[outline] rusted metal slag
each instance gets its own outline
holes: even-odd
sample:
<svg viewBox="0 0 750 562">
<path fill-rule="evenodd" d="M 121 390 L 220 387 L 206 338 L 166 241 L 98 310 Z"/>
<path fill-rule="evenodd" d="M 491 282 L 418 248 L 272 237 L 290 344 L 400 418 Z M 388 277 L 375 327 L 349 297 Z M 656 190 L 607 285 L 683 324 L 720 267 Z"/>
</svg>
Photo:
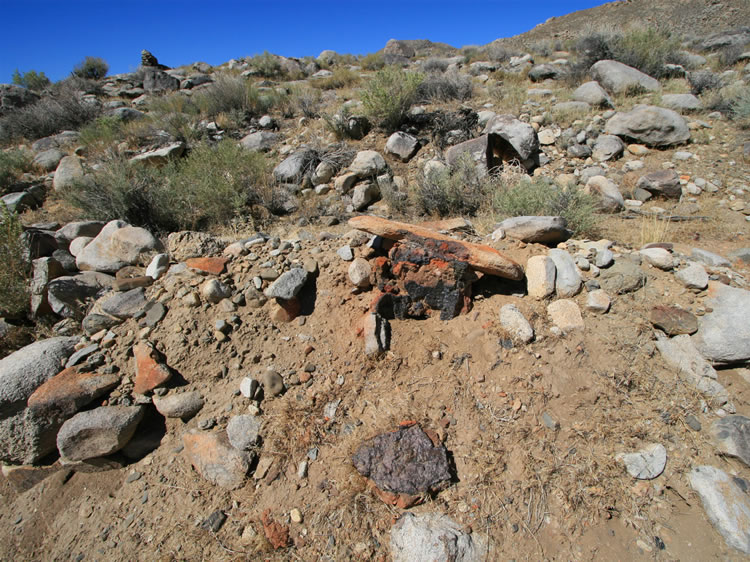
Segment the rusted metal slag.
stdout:
<svg viewBox="0 0 750 562">
<path fill-rule="evenodd" d="M 388 256 L 376 258 L 374 265 L 376 283 L 382 294 L 378 296 L 373 306 L 374 312 L 388 319 L 422 318 L 430 315 L 432 311 L 439 311 L 441 320 L 449 320 L 471 309 L 471 286 L 477 277 L 467 262 L 451 259 L 440 251 L 441 242 L 435 242 L 425 246 L 407 242 L 393 244 Z"/>
</svg>

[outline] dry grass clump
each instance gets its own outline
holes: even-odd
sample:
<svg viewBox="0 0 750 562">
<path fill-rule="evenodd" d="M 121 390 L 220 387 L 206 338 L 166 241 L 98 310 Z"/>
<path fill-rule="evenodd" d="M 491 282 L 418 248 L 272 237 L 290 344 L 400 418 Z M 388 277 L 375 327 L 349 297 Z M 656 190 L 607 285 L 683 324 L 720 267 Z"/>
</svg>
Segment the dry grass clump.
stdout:
<svg viewBox="0 0 750 562">
<path fill-rule="evenodd" d="M 3 266 L 0 270 L 0 317 L 16 318 L 24 315 L 28 308 L 29 304 L 28 280 L 29 276 L 29 265 L 25 258 L 25 249 L 20 237 L 24 231 L 17 213 L 11 213 L 4 203 L 0 202 L 0 262 Z"/>
<path fill-rule="evenodd" d="M 360 82 L 360 76 L 355 72 L 347 68 L 339 67 L 334 70 L 332 75 L 324 78 L 319 78 L 311 81 L 311 85 L 316 88 L 323 90 L 341 89 L 347 87 L 352 87 Z"/>
</svg>

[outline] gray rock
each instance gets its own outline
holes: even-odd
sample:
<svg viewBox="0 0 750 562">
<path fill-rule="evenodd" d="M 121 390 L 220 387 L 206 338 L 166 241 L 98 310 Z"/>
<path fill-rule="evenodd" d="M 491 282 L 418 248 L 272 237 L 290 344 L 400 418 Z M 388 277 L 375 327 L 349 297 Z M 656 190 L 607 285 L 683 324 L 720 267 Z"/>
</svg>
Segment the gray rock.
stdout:
<svg viewBox="0 0 750 562">
<path fill-rule="evenodd" d="M 134 316 L 143 309 L 147 302 L 145 295 L 145 291 L 142 287 L 127 291 L 114 293 L 113 295 L 104 297 L 99 303 L 103 312 L 111 316 L 124 320 Z"/>
<path fill-rule="evenodd" d="M 201 287 L 201 293 L 205 300 L 210 303 L 215 304 L 225 299 L 230 297 L 232 293 L 231 288 L 217 279 L 209 279 Z"/>
<path fill-rule="evenodd" d="M 568 156 L 572 158 L 580 158 L 582 159 L 587 158 L 592 155 L 592 151 L 590 147 L 584 144 L 573 143 L 567 147 L 566 151 Z"/>
<path fill-rule="evenodd" d="M 750 419 L 744 416 L 738 415 L 730 415 L 715 421 L 711 427 L 711 433 L 717 444 L 718 449 L 724 454 L 738 458 L 747 465 L 750 466 Z"/>
<path fill-rule="evenodd" d="M 111 454 L 123 448 L 132 437 L 144 414 L 143 409 L 139 406 L 103 406 L 92 410 L 80 412 L 65 422 L 60 429 L 57 438 L 58 450 L 63 458 L 70 461 L 79 461 Z"/>
<path fill-rule="evenodd" d="M 143 83 L 143 89 L 148 92 L 174 91 L 180 89 L 180 82 L 179 78 L 172 76 L 156 67 L 142 67 L 140 71 L 142 75 Z"/>
<path fill-rule="evenodd" d="M 568 70 L 564 65 L 552 64 L 539 64 L 534 66 L 529 70 L 528 77 L 533 82 L 540 82 L 548 79 L 555 80 L 559 80 L 568 74 Z"/>
<path fill-rule="evenodd" d="M 564 113 L 567 112 L 577 113 L 578 112 L 587 112 L 591 108 L 588 103 L 579 101 L 569 101 L 565 102 L 559 102 L 553 106 L 553 110 Z"/>
<path fill-rule="evenodd" d="M 84 330 L 88 335 L 92 335 L 102 330 L 111 328 L 121 323 L 120 320 L 106 315 L 91 313 L 84 318 L 82 322 L 82 326 Z"/>
<path fill-rule="evenodd" d="M 447 516 L 437 513 L 425 513 L 416 515 L 408 512 L 401 516 L 391 530 L 390 551 L 393 562 L 478 562 L 485 560 L 486 550 L 482 540 L 480 540 L 477 533 L 467 534 L 460 525 Z"/>
<path fill-rule="evenodd" d="M 511 115 L 497 115 L 488 122 L 483 131 L 484 134 L 488 134 L 493 133 L 498 135 L 510 143 L 510 144 L 517 153 L 522 161 L 528 160 L 537 155 L 539 151 L 539 143 L 536 131 L 532 126 L 519 120 Z"/>
<path fill-rule="evenodd" d="M 638 105 L 628 112 L 618 113 L 608 120 L 604 129 L 606 133 L 619 136 L 627 139 L 631 139 L 649 146 L 664 147 L 684 143 L 690 139 L 690 132 L 687 124 L 681 116 L 672 110 L 653 106 Z"/>
<path fill-rule="evenodd" d="M 419 140 L 413 136 L 403 132 L 395 132 L 387 140 L 385 148 L 386 153 L 393 155 L 403 162 L 407 162 L 415 155 L 419 148 Z"/>
<path fill-rule="evenodd" d="M 258 443 L 261 422 L 259 418 L 251 415 L 238 415 L 231 418 L 227 426 L 227 434 L 230 444 L 235 448 L 242 451 L 249 450 Z"/>
<path fill-rule="evenodd" d="M 646 277 L 640 267 L 628 260 L 620 259 L 611 267 L 602 271 L 600 277 L 600 282 L 601 288 L 611 294 L 622 294 L 636 291 L 645 285 Z"/>
<path fill-rule="evenodd" d="M 704 39 L 699 45 L 699 50 L 717 50 L 725 47 L 742 46 L 750 43 L 750 26 L 742 26 L 731 29 L 720 31 L 713 34 Z"/>
<path fill-rule="evenodd" d="M 714 310 L 699 318 L 699 330 L 692 338 L 696 347 L 707 360 L 715 364 L 727 364 L 746 361 L 750 358 L 750 324 L 748 320 L 750 316 L 750 291 L 731 287 L 718 282 L 709 282 L 708 297 L 704 300 L 705 304 Z"/>
<path fill-rule="evenodd" d="M 358 178 L 363 179 L 380 175 L 388 171 L 388 167 L 383 157 L 378 152 L 371 150 L 365 150 L 357 153 L 349 168 L 351 172 L 356 174 Z"/>
<path fill-rule="evenodd" d="M 57 169 L 60 162 L 66 154 L 56 148 L 52 148 L 41 152 L 36 155 L 33 160 L 33 164 L 40 168 L 47 173 Z"/>
<path fill-rule="evenodd" d="M 596 81 L 608 91 L 612 93 L 625 94 L 633 93 L 639 91 L 658 91 L 660 87 L 659 81 L 643 73 L 636 69 L 614 60 L 601 60 L 594 64 L 589 71 L 592 77 Z"/>
<path fill-rule="evenodd" d="M 689 335 L 680 335 L 670 338 L 656 331 L 656 346 L 669 366 L 676 370 L 685 382 L 711 398 L 712 406 L 716 408 L 724 407 L 729 411 L 734 411 L 734 407 L 729 404 L 729 396 L 727 391 L 717 380 L 717 373 L 696 348 Z"/>
<path fill-rule="evenodd" d="M 711 267 L 731 267 L 731 262 L 727 259 L 715 253 L 699 248 L 693 248 L 691 252 L 691 258 Z"/>
<path fill-rule="evenodd" d="M 338 248 L 336 252 L 339 258 L 340 258 L 344 261 L 349 262 L 354 259 L 354 255 L 351 246 L 347 244 Z"/>
<path fill-rule="evenodd" d="M 641 480 L 651 480 L 657 478 L 664 470 L 667 458 L 666 450 L 662 444 L 652 444 L 645 447 L 638 452 L 621 454 L 617 455 L 617 459 L 624 463 L 629 474 L 634 478 Z"/>
<path fill-rule="evenodd" d="M 266 396 L 278 396 L 284 391 L 285 387 L 282 377 L 275 371 L 271 370 L 267 370 L 263 375 L 263 382 L 264 392 Z"/>
<path fill-rule="evenodd" d="M 363 258 L 355 258 L 348 269 L 348 276 L 353 285 L 364 290 L 370 286 L 370 276 L 372 272 L 369 262 Z"/>
<path fill-rule="evenodd" d="M 50 281 L 47 287 L 47 299 L 52 310 L 55 314 L 67 318 L 81 318 L 85 312 L 88 299 L 94 299 L 112 288 L 115 278 L 109 275 L 93 271 L 88 271 L 72 276 L 63 276 Z"/>
<path fill-rule="evenodd" d="M 574 260 L 567 251 L 559 249 L 551 249 L 547 255 L 554 262 L 556 271 L 555 288 L 558 297 L 563 298 L 568 298 L 576 295 L 580 292 L 582 285 L 582 280 L 579 272 Z"/>
<path fill-rule="evenodd" d="M 148 327 L 155 327 L 163 319 L 167 312 L 167 308 L 160 302 L 148 301 L 142 310 L 145 312 L 142 322 Z"/>
<path fill-rule="evenodd" d="M 76 257 L 76 262 L 79 269 L 83 271 L 89 270 L 110 273 L 116 272 L 123 267 L 130 264 L 112 251 L 111 240 L 114 233 L 118 230 L 129 225 L 123 221 L 115 220 L 106 224 L 95 238 L 84 247 L 80 251 Z"/>
<path fill-rule="evenodd" d="M 132 108 L 126 107 L 118 107 L 109 112 L 111 116 L 124 122 L 128 122 L 137 120 L 145 117 L 145 113 Z"/>
<path fill-rule="evenodd" d="M 167 243 L 167 250 L 174 260 L 181 262 L 194 257 L 207 257 L 221 254 L 226 244 L 217 238 L 207 233 L 192 231 L 181 231 L 172 233 L 168 236 Z"/>
<path fill-rule="evenodd" d="M 356 211 L 361 211 L 368 207 L 372 203 L 378 200 L 381 196 L 380 189 L 377 183 L 373 182 L 363 182 L 355 186 L 352 195 L 352 205 Z"/>
<path fill-rule="evenodd" d="M 173 159 L 177 159 L 184 154 L 186 146 L 184 142 L 175 142 L 164 147 L 146 152 L 135 156 L 130 159 L 130 163 L 140 163 L 150 165 L 161 166 Z"/>
<path fill-rule="evenodd" d="M 53 187 L 55 191 L 59 191 L 73 187 L 79 182 L 83 181 L 84 173 L 80 160 L 77 156 L 65 156 L 60 161 L 55 172 L 53 183 Z"/>
<path fill-rule="evenodd" d="M 247 135 L 240 140 L 241 147 L 251 151 L 259 151 L 266 152 L 272 149 L 281 139 L 281 135 L 265 131 L 258 131 Z"/>
<path fill-rule="evenodd" d="M 379 489 L 393 493 L 402 493 L 412 495 L 438 490 L 451 480 L 446 448 L 441 443 L 436 446 L 419 425 L 415 424 L 407 427 L 402 427 L 395 431 L 381 434 L 359 446 L 352 458 L 353 465 L 362 475 L 371 479 Z"/>
<path fill-rule="evenodd" d="M 597 206 L 601 211 L 613 213 L 618 212 L 624 208 L 624 199 L 617 186 L 614 182 L 603 176 L 593 176 L 586 182 L 585 190 L 593 195 L 597 198 Z"/>
<path fill-rule="evenodd" d="M 23 211 L 36 208 L 38 205 L 37 201 L 32 194 L 27 191 L 21 191 L 8 194 L 0 197 L 0 200 L 10 213 L 11 212 L 22 213 Z"/>
<path fill-rule="evenodd" d="M 175 393 L 162 397 L 155 395 L 152 400 L 155 407 L 159 413 L 168 418 L 180 418 L 184 420 L 191 418 L 201 410 L 204 404 L 203 398 L 199 392 L 195 391 L 189 391 L 191 392 Z"/>
<path fill-rule="evenodd" d="M 728 256 L 733 260 L 741 262 L 745 264 L 750 264 L 750 248 L 740 248 L 740 249 L 729 252 Z"/>
<path fill-rule="evenodd" d="M 610 98 L 606 91 L 595 81 L 591 81 L 585 83 L 580 86 L 573 92 L 572 97 L 573 101 L 579 101 L 587 103 L 594 107 L 612 107 L 612 103 Z"/>
<path fill-rule="evenodd" d="M 304 175 L 311 171 L 315 164 L 315 154 L 311 149 L 303 148 L 293 153 L 275 167 L 272 174 L 279 183 L 300 184 Z"/>
<path fill-rule="evenodd" d="M 567 222 L 564 218 L 557 216 L 519 216 L 506 219 L 496 225 L 496 229 L 503 230 L 507 236 L 529 243 L 557 244 L 568 239 L 571 233 L 567 228 Z"/>
<path fill-rule="evenodd" d="M 639 253 L 644 259 L 648 263 L 658 268 L 666 271 L 672 269 L 675 264 L 675 259 L 669 251 L 663 248 L 654 247 L 652 248 L 645 248 L 640 250 Z"/>
<path fill-rule="evenodd" d="M 611 135 L 600 135 L 595 141 L 593 148 L 592 155 L 595 160 L 600 162 L 607 161 L 619 158 L 624 152 L 625 146 L 619 137 Z"/>
<path fill-rule="evenodd" d="M 80 349 L 75 352 L 70 356 L 65 364 L 65 368 L 69 368 L 79 364 L 85 359 L 100 349 L 98 343 L 94 343 L 92 344 Z"/>
<path fill-rule="evenodd" d="M 728 545 L 746 554 L 750 554 L 750 500 L 744 490 L 738 485 L 737 480 L 719 469 L 706 465 L 694 467 L 688 476 L 691 485 L 701 499 L 706 515 L 717 530 L 724 538 Z"/>
<path fill-rule="evenodd" d="M 308 272 L 301 268 L 294 268 L 289 271 L 284 273 L 272 284 L 264 291 L 265 296 L 271 298 L 278 298 L 288 300 L 297 296 L 307 280 Z"/>
<path fill-rule="evenodd" d="M 682 191 L 678 174 L 672 170 L 661 170 L 659 171 L 651 172 L 640 177 L 636 185 L 637 188 L 645 190 L 655 195 L 660 195 L 669 198 L 680 198 Z"/>
<path fill-rule="evenodd" d="M 531 325 L 518 308 L 512 304 L 505 304 L 500 311 L 500 324 L 510 335 L 512 340 L 519 343 L 526 344 L 532 341 L 534 337 L 534 331 Z"/>
<path fill-rule="evenodd" d="M 67 224 L 55 232 L 55 237 L 61 246 L 63 243 L 68 244 L 77 238 L 82 237 L 89 237 L 93 239 L 99 234 L 106 223 L 101 221 L 75 221 Z"/>
<path fill-rule="evenodd" d="M 663 94 L 660 102 L 666 107 L 681 112 L 689 112 L 698 111 L 703 109 L 703 104 L 697 97 L 692 94 Z"/>
</svg>

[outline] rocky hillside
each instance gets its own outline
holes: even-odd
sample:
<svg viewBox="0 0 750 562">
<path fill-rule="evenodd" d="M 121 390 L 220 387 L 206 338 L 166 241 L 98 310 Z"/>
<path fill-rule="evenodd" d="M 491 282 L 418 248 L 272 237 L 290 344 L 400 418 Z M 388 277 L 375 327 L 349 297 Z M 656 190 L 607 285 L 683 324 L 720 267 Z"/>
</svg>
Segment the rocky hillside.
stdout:
<svg viewBox="0 0 750 562">
<path fill-rule="evenodd" d="M 0 496 L 0 550 L 5 558 L 98 560 L 175 559 L 345 560 L 744 559 L 750 555 L 750 330 L 750 137 L 750 35 L 740 31 L 731 50 L 690 49 L 675 60 L 669 37 L 655 33 L 626 60 L 592 60 L 592 51 L 522 52 L 507 60 L 462 56 L 428 42 L 389 41 L 382 53 L 356 58 L 325 51 L 317 58 L 293 59 L 266 54 L 213 67 L 201 62 L 170 70 L 145 50 L 138 71 L 94 80 L 69 80 L 38 93 L 10 85 L 0 85 L 2 225 L 0 404 Z M 617 58 L 631 35 L 604 46 Z M 639 2 L 620 2 L 600 10 L 631 10 Z"/>
<path fill-rule="evenodd" d="M 618 0 L 592 8 L 575 12 L 558 17 L 554 17 L 519 35 L 508 38 L 499 38 L 497 43 L 515 48 L 527 49 L 536 44 L 551 41 L 564 41 L 577 38 L 594 30 L 606 30 L 615 31 L 630 27 L 635 28 L 657 28 L 665 30 L 688 40 L 705 40 L 714 34 L 747 25 L 750 20 L 750 5 L 742 0 L 667 0 L 656 2 L 645 0 Z"/>
</svg>

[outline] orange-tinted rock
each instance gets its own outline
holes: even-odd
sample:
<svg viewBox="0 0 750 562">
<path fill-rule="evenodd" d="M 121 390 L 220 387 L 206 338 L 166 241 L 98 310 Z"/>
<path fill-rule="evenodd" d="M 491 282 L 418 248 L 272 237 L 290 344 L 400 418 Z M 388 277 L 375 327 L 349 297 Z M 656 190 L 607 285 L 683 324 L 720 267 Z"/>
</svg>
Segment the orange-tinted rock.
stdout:
<svg viewBox="0 0 750 562">
<path fill-rule="evenodd" d="M 185 449 L 185 451 L 191 463 L 203 478 L 216 485 L 231 490 L 239 488 L 243 485 L 252 459 L 252 453 L 239 451 L 231 446 L 225 432 L 215 433 L 207 433 L 194 430 L 182 436 Z"/>
<path fill-rule="evenodd" d="M 262 522 L 265 536 L 274 548 L 275 549 L 284 548 L 290 544 L 289 529 L 288 527 L 274 521 L 270 516 L 270 508 L 264 511 L 262 515 Z"/>
<path fill-rule="evenodd" d="M 218 275 L 224 272 L 229 259 L 221 257 L 202 257 L 200 258 L 191 258 L 186 260 L 186 265 L 191 268 L 206 272 L 211 274 Z"/>
<path fill-rule="evenodd" d="M 281 299 L 277 299 L 270 312 L 271 321 L 278 323 L 287 323 L 293 321 L 299 314 L 301 310 L 301 305 L 299 300 L 295 298 L 287 300 Z"/>
<path fill-rule="evenodd" d="M 488 274 L 515 280 L 522 279 L 524 275 L 523 269 L 520 265 L 489 246 L 460 241 L 426 228 L 376 217 L 363 215 L 351 218 L 348 223 L 351 227 L 377 235 L 387 239 L 399 241 L 406 241 L 422 246 L 438 255 L 442 255 L 447 259 L 466 262 L 474 269 Z"/>
<path fill-rule="evenodd" d="M 119 377 L 114 374 L 100 374 L 89 372 L 79 372 L 78 367 L 72 367 L 64 370 L 57 375 L 40 386 L 28 399 L 28 407 L 35 411 L 44 411 L 49 414 L 53 411 L 57 413 L 67 413 L 71 415 L 84 406 L 114 387 L 119 383 Z"/>
<path fill-rule="evenodd" d="M 162 362 L 159 352 L 149 343 L 143 342 L 135 345 L 133 349 L 135 364 L 135 375 L 134 392 L 137 394 L 143 394 L 152 390 L 168 381 L 171 377 L 172 373 L 168 366 Z"/>
</svg>

